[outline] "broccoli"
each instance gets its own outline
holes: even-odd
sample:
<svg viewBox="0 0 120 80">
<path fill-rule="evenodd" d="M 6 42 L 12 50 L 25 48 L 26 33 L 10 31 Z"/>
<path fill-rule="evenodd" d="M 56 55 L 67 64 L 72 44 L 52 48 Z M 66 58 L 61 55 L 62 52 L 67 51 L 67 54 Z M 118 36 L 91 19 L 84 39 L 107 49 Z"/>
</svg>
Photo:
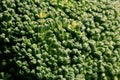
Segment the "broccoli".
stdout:
<svg viewBox="0 0 120 80">
<path fill-rule="evenodd" d="M 0 23 L 1 21 L 0 28 L 0 79 L 7 80 L 120 80 L 120 4 L 119 0 L 0 0 Z"/>
</svg>

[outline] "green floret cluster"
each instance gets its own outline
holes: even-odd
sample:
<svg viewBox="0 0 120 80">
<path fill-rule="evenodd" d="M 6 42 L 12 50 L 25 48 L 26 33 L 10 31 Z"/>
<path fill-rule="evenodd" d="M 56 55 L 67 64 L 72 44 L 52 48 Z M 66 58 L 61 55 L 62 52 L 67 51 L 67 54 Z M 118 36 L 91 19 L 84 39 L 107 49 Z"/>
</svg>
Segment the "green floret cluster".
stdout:
<svg viewBox="0 0 120 80">
<path fill-rule="evenodd" d="M 120 80 L 120 2 L 117 0 L 1 0 L 0 3 L 0 61 L 0 79 L 7 80 Z"/>
</svg>

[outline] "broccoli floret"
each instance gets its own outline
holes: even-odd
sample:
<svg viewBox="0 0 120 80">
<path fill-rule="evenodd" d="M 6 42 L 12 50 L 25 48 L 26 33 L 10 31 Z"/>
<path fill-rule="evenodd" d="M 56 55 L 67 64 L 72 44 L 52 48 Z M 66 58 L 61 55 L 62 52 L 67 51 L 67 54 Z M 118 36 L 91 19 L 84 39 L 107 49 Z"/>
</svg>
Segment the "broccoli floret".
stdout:
<svg viewBox="0 0 120 80">
<path fill-rule="evenodd" d="M 0 28 L 0 79 L 9 80 L 67 80 L 120 80 L 120 8 L 120 4 L 119 0 L 2 0 L 0 3 L 0 23 L 1 21 Z"/>
</svg>

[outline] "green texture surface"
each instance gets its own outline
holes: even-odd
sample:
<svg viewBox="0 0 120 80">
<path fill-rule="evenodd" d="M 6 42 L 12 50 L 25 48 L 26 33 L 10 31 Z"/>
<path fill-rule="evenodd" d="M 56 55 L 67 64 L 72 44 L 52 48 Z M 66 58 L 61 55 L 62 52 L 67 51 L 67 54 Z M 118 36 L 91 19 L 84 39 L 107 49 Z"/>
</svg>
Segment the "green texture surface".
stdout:
<svg viewBox="0 0 120 80">
<path fill-rule="evenodd" d="M 120 80 L 120 4 L 118 0 L 1 0 L 0 3 L 0 78 L 4 80 Z"/>
</svg>

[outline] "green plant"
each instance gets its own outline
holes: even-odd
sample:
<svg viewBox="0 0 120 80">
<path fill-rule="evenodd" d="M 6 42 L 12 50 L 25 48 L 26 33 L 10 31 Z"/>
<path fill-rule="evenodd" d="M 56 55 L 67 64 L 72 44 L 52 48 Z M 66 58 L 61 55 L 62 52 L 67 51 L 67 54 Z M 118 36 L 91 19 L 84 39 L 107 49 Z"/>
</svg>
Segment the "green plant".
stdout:
<svg viewBox="0 0 120 80">
<path fill-rule="evenodd" d="M 0 28 L 0 78 L 6 80 L 63 80 L 120 80 L 120 8 L 119 4 L 120 4 L 118 0 L 2 0 L 0 3 L 0 23 L 1 21 Z"/>
</svg>

